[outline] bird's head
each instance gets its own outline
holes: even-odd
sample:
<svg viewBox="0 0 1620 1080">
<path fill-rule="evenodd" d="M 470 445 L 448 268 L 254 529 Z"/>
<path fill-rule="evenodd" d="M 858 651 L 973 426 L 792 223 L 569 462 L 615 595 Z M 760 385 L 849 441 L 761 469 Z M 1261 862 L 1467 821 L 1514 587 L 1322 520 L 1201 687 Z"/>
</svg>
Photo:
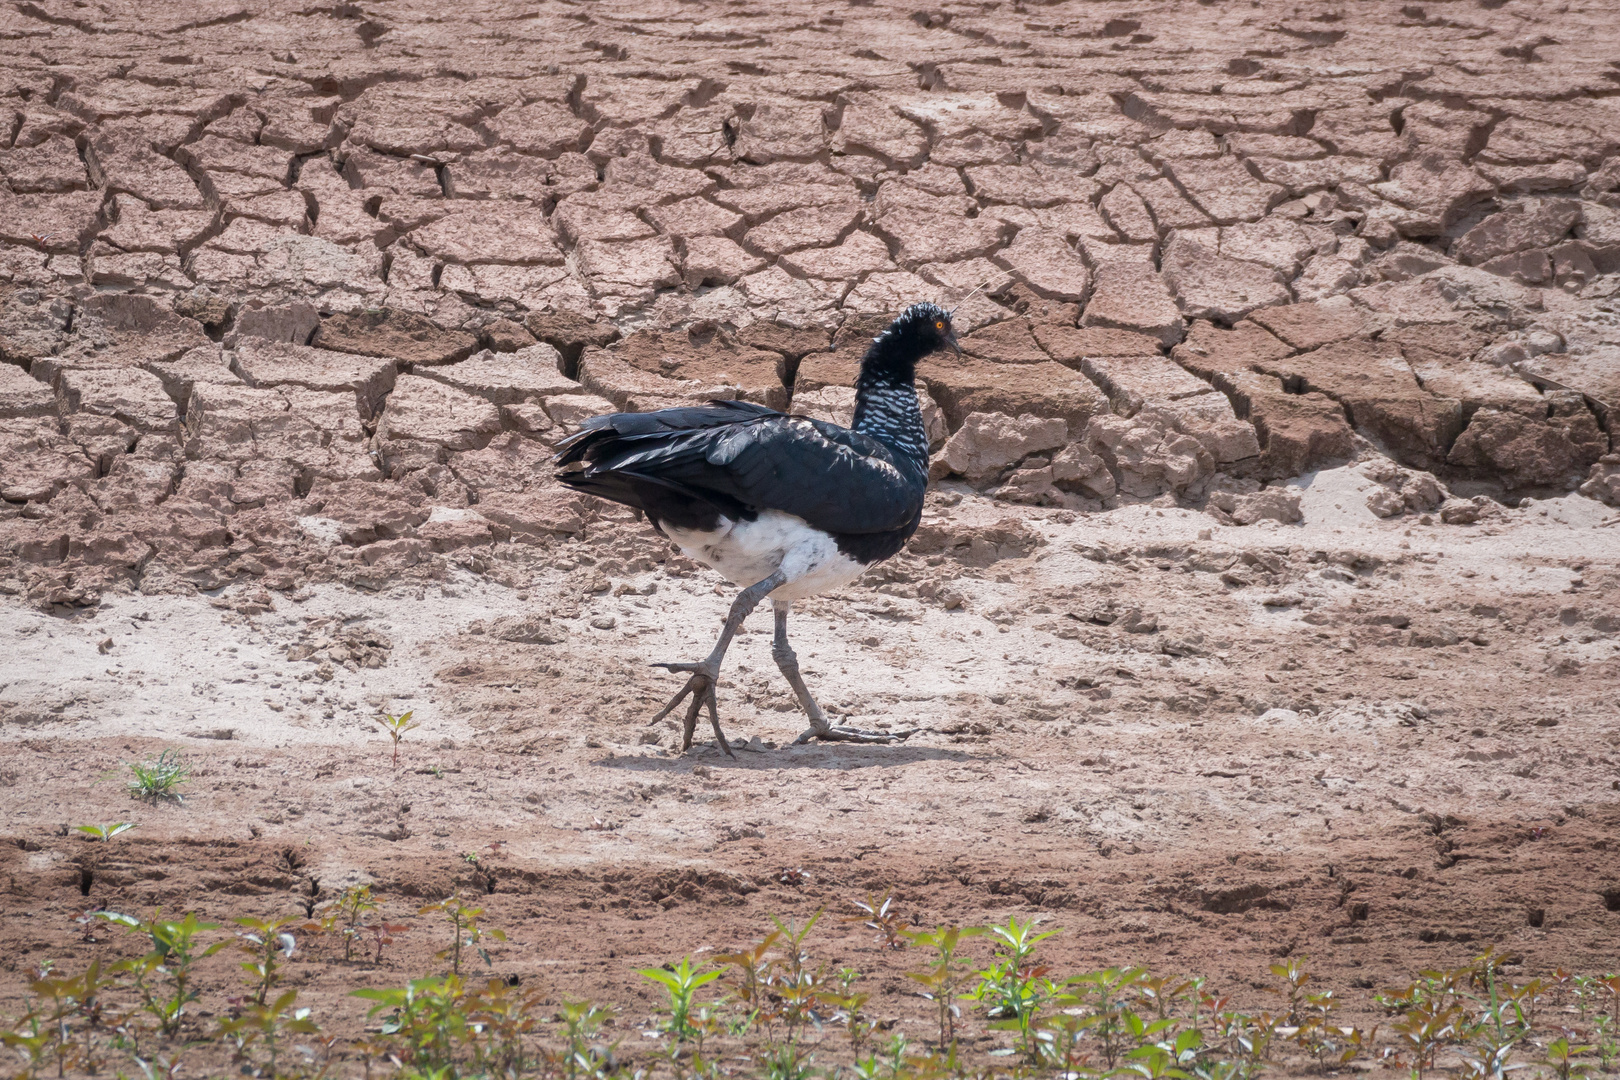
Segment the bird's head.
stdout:
<svg viewBox="0 0 1620 1080">
<path fill-rule="evenodd" d="M 936 304 L 929 302 L 919 302 L 909 306 L 877 337 L 868 353 L 868 359 L 883 359 L 912 366 L 931 353 L 947 349 L 960 353 L 952 324 L 951 314 Z"/>
</svg>

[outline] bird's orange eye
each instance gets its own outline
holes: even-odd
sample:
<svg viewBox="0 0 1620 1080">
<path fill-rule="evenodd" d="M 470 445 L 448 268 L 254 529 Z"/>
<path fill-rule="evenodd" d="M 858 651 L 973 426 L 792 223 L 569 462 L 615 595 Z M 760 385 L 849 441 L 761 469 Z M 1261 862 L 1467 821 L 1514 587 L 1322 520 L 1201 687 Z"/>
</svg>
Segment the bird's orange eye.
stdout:
<svg viewBox="0 0 1620 1080">
<path fill-rule="evenodd" d="M 944 329 L 944 321 L 936 321 L 936 329 L 940 330 Z"/>
</svg>

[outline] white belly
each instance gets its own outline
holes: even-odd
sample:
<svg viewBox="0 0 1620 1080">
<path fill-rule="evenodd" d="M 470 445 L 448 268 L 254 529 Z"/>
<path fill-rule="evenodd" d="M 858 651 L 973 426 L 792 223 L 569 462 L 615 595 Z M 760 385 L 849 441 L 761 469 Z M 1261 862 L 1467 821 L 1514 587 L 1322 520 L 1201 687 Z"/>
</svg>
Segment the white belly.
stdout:
<svg viewBox="0 0 1620 1080">
<path fill-rule="evenodd" d="M 840 552 L 831 536 L 808 525 L 803 519 L 777 511 L 764 511 L 753 521 L 733 521 L 722 517 L 720 528 L 714 531 L 687 531 L 663 524 L 663 531 L 689 558 L 708 565 L 730 581 L 744 587 L 755 584 L 781 569 L 789 580 L 770 594 L 773 600 L 793 601 L 845 586 L 859 577 L 866 567 Z"/>
</svg>

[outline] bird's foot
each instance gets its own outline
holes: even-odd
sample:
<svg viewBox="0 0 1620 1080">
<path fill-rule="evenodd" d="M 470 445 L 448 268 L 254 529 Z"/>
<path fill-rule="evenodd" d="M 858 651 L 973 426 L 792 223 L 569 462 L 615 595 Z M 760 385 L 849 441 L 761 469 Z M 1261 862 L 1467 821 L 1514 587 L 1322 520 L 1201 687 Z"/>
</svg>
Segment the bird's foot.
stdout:
<svg viewBox="0 0 1620 1080">
<path fill-rule="evenodd" d="M 690 749 L 699 714 L 707 707 L 717 742 L 729 757 L 734 755 L 719 725 L 715 690 L 718 674 L 718 665 L 705 662 L 692 663 L 657 663 L 651 666 L 662 667 L 672 672 L 688 672 L 690 676 L 687 682 L 649 722 L 649 726 L 662 720 L 672 712 L 690 695 L 690 701 L 683 722 L 681 749 L 683 753 Z"/>
<path fill-rule="evenodd" d="M 844 726 L 829 726 L 822 728 L 813 727 L 802 734 L 795 740 L 795 744 L 807 744 L 813 740 L 847 742 L 867 744 L 891 744 L 904 741 L 917 732 L 917 728 L 898 732 L 878 732 Z"/>
</svg>

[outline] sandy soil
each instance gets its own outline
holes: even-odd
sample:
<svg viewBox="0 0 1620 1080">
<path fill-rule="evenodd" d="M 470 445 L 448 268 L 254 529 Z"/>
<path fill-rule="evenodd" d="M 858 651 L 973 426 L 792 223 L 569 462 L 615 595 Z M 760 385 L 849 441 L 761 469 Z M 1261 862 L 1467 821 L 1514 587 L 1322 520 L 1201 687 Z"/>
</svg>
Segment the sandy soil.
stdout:
<svg viewBox="0 0 1620 1080">
<path fill-rule="evenodd" d="M 408 931 L 376 964 L 342 964 L 308 941 L 289 977 L 341 1037 L 363 1026 L 348 990 L 420 975 L 446 936 L 417 907 L 460 891 L 510 934 L 491 966 L 550 995 L 621 1003 L 631 1032 L 654 1004 L 635 968 L 750 940 L 768 923 L 891 891 L 912 924 L 1040 917 L 1067 930 L 1048 950 L 1061 968 L 1138 963 L 1201 974 L 1255 1003 L 1269 962 L 1302 953 L 1360 1021 L 1376 989 L 1500 946 L 1529 974 L 1620 966 L 1620 454 L 1620 122 L 1613 13 L 1606 4 L 940 4 L 567 3 L 261 5 L 29 1 L 0 9 L 0 972 L 0 1012 L 15 1011 L 31 969 L 128 955 L 131 941 L 75 921 L 92 909 L 287 916 L 368 882 Z M 648 721 L 679 682 L 650 664 L 706 654 L 732 594 L 628 513 L 565 493 L 549 476 L 552 446 L 588 415 L 730 396 L 846 420 L 859 349 L 906 302 L 965 298 L 959 317 L 966 357 L 930 360 L 921 376 L 939 478 L 910 549 L 844 592 L 800 605 L 791 630 L 808 682 L 828 711 L 857 725 L 917 733 L 897 746 L 793 745 L 805 722 L 769 657 L 768 619 L 758 614 L 727 657 L 719 701 L 736 758 Z M 816 955 L 872 973 L 876 1010 L 920 1038 L 929 1026 L 895 956 L 857 925 L 827 922 Z M 182 805 L 132 802 L 124 765 L 178 747 L 194 770 Z M 237 975 L 223 955 L 206 968 L 204 1013 L 218 1013 Z M 413 714 L 396 766 L 377 716 Z M 139 827 L 104 846 L 74 828 L 119 820 Z"/>
<path fill-rule="evenodd" d="M 72 918 L 89 906 L 284 915 L 368 881 L 413 929 L 378 970 L 301 962 L 296 977 L 314 1003 L 410 971 L 440 944 L 411 909 L 457 889 L 476 895 L 513 939 L 494 962 L 559 994 L 650 1005 L 634 967 L 750 939 L 772 915 L 802 916 L 891 889 L 914 924 L 1039 915 L 1067 929 L 1051 954 L 1073 966 L 1143 962 L 1203 973 L 1250 994 L 1274 958 L 1297 952 L 1366 1010 L 1372 987 L 1500 945 L 1532 970 L 1613 964 L 1617 761 L 1614 515 L 1580 497 L 1531 504 L 1482 526 L 1395 525 L 1343 510 L 1368 482 L 1348 468 L 1301 479 L 1307 514 L 1336 524 L 1227 528 L 1188 510 L 1137 506 L 1080 518 L 1026 511 L 1040 542 L 1030 556 L 979 567 L 913 556 L 796 618 L 797 645 L 820 698 L 857 723 L 923 729 L 901 747 L 790 746 L 803 723 L 768 659 L 765 618 L 738 640 L 720 697 L 736 760 L 710 745 L 675 754 L 673 726 L 643 727 L 672 682 L 647 662 L 701 653 L 726 604 L 713 575 L 659 562 L 668 546 L 629 522 L 565 551 L 575 570 L 533 560 L 503 586 L 469 573 L 370 592 L 320 585 L 256 606 L 242 589 L 184 598 L 129 593 L 69 621 L 10 607 L 3 628 L 17 650 L 0 693 L 15 706 L 0 802 L 7 829 L 3 930 L 8 969 L 125 946 L 80 944 Z M 179 745 L 197 770 L 183 807 L 130 803 L 119 764 Z M 883 1007 L 927 1027 L 890 958 L 858 927 L 826 930 L 827 957 L 878 973 Z M 380 667 L 287 658 L 289 649 L 340 640 L 379 642 Z M 410 709 L 423 726 L 405 736 L 397 771 L 373 715 Z M 64 833 L 67 826 L 118 819 L 141 826 L 108 850 Z M 549 646 L 496 639 L 514 617 L 558 632 Z M 1099 624 L 1129 610 L 1158 621 L 1152 634 Z"/>
</svg>

